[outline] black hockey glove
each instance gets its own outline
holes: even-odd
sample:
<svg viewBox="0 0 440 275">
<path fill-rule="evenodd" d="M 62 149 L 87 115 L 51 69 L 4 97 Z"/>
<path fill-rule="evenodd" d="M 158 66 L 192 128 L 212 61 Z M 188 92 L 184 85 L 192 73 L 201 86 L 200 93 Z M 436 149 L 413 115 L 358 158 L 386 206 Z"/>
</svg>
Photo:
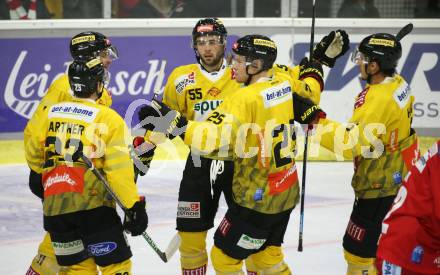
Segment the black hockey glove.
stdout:
<svg viewBox="0 0 440 275">
<path fill-rule="evenodd" d="M 146 205 L 144 196 L 139 199 L 141 200 L 135 203 L 132 208 L 125 211 L 125 214 L 123 226 L 125 230 L 129 232 L 132 236 L 136 236 L 140 235 L 147 229 L 148 225 L 148 218 L 145 207 Z"/>
<path fill-rule="evenodd" d="M 308 98 L 303 97 L 295 93 L 292 94 L 293 101 L 294 120 L 301 124 L 305 124 L 309 125 L 309 126 L 318 122 L 319 118 L 325 118 L 326 116 L 325 112 L 322 111 L 319 106 L 315 104 Z"/>
<path fill-rule="evenodd" d="M 155 145 L 145 140 L 143 137 L 138 136 L 133 139 L 133 153 L 132 157 L 134 164 L 135 177 L 137 178 L 137 175 L 144 176 L 150 167 L 150 164 L 153 158 L 156 147 Z"/>
<path fill-rule="evenodd" d="M 177 136 L 183 136 L 187 125 L 187 121 L 185 117 L 181 115 L 178 111 L 173 110 L 163 103 L 153 99 L 150 105 L 146 105 L 139 110 L 138 115 L 139 119 L 142 123 L 142 127 L 148 131 L 152 131 L 161 133 L 165 134 L 168 138 L 172 139 Z"/>
<path fill-rule="evenodd" d="M 313 53 L 313 59 L 314 59 L 327 66 L 332 68 L 334 66 L 336 59 L 345 54 L 350 48 L 349 43 L 350 43 L 348 35 L 344 30 L 337 30 L 336 32 L 334 31 L 331 32 L 320 41 L 315 47 Z"/>
<path fill-rule="evenodd" d="M 302 80 L 308 77 L 312 77 L 316 79 L 319 83 L 322 91 L 324 87 L 324 83 L 323 78 L 324 75 L 321 63 L 314 61 L 309 61 L 307 57 L 305 57 L 301 60 L 300 64 L 299 79 Z"/>
</svg>

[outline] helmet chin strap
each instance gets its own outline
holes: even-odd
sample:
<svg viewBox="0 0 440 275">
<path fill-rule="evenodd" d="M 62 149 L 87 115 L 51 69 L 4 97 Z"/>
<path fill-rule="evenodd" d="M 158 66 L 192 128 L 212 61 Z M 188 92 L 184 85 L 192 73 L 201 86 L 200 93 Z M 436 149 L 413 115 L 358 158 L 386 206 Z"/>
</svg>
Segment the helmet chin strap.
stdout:
<svg viewBox="0 0 440 275">
<path fill-rule="evenodd" d="M 253 76 L 258 74 L 262 72 L 264 70 L 263 67 L 261 69 L 254 73 L 253 74 L 249 72 L 249 67 L 252 65 L 247 65 L 246 68 L 246 73 L 248 76 L 248 77 L 245 83 L 243 84 L 246 86 L 248 86 L 250 84 L 250 80 L 251 81 Z"/>
</svg>

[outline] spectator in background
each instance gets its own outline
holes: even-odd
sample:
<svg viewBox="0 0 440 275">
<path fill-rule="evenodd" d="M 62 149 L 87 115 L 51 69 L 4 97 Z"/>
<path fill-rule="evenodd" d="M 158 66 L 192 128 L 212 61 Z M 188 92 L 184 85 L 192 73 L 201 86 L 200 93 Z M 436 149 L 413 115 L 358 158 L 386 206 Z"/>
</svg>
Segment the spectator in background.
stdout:
<svg viewBox="0 0 440 275">
<path fill-rule="evenodd" d="M 117 17 L 124 18 L 160 18 L 183 17 L 182 13 L 184 10 L 184 6 L 185 4 L 183 0 L 118 0 L 117 3 L 118 8 Z"/>
<path fill-rule="evenodd" d="M 64 18 L 103 18 L 102 9 L 102 0 L 63 0 L 63 14 Z"/>
<path fill-rule="evenodd" d="M 117 12 L 114 13 L 115 17 L 124 18 L 179 18 L 202 17 L 231 17 L 231 5 L 230 0 L 225 1 L 205 0 L 113 0 L 113 5 L 116 5 Z M 244 17 L 244 4 L 243 6 L 243 15 Z"/>
<path fill-rule="evenodd" d="M 350 18 L 379 18 L 380 16 L 378 9 L 374 5 L 374 0 L 344 0 L 337 14 L 337 17 Z"/>
<path fill-rule="evenodd" d="M 6 0 L 7 6 L 9 10 L 9 18 L 13 20 L 26 19 L 45 19 L 50 18 L 49 14 L 45 5 L 43 1 L 31 0 Z"/>
</svg>

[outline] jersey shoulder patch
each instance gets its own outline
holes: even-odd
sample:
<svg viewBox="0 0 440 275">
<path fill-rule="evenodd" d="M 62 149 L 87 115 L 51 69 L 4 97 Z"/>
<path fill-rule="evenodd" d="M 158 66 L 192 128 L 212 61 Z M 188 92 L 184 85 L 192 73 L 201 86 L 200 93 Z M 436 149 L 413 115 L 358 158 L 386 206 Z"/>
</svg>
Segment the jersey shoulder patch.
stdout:
<svg viewBox="0 0 440 275">
<path fill-rule="evenodd" d="M 393 95 L 393 97 L 395 101 L 399 106 L 402 109 L 406 106 L 411 96 L 411 89 L 409 85 L 406 81 L 402 79 L 401 83 L 398 87 L 394 92 Z"/>
<path fill-rule="evenodd" d="M 360 107 L 365 103 L 365 99 L 368 92 L 370 88 L 371 87 L 366 87 L 365 89 L 360 92 L 356 98 L 354 105 L 354 109 L 356 109 Z"/>
<path fill-rule="evenodd" d="M 261 91 L 260 94 L 262 98 L 264 107 L 269 108 L 282 103 L 292 98 L 291 93 L 292 95 L 292 89 L 290 84 L 289 81 L 285 81 L 279 84 L 268 88 Z"/>
</svg>

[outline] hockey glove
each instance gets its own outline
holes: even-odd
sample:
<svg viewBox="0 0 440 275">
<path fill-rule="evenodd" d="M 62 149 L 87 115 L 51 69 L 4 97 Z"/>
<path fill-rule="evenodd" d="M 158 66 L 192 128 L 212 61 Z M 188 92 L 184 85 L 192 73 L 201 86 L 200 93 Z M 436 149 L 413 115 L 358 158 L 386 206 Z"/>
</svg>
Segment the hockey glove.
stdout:
<svg viewBox="0 0 440 275">
<path fill-rule="evenodd" d="M 331 32 L 320 41 L 315 47 L 313 53 L 313 58 L 323 64 L 327 66 L 332 68 L 334 66 L 336 59 L 345 54 L 349 49 L 349 38 L 347 33 L 343 30 L 337 30 L 336 32 L 334 31 Z"/>
<path fill-rule="evenodd" d="M 324 87 L 323 75 L 324 75 L 321 63 L 314 61 L 309 61 L 307 57 L 305 57 L 300 61 L 299 79 L 302 80 L 308 77 L 311 77 L 315 79 L 319 82 L 321 90 L 322 91 Z"/>
<path fill-rule="evenodd" d="M 133 139 L 133 154 L 132 158 L 134 163 L 134 170 L 137 179 L 137 175 L 144 176 L 150 167 L 150 164 L 153 158 L 156 147 L 155 145 L 147 141 L 145 141 L 143 137 L 138 136 Z"/>
<path fill-rule="evenodd" d="M 292 94 L 293 102 L 294 120 L 301 124 L 305 124 L 309 125 L 309 129 L 311 125 L 317 123 L 320 118 L 325 118 L 326 116 L 325 112 L 322 111 L 319 106 L 314 104 L 310 99 L 303 97 L 295 93 Z"/>
<path fill-rule="evenodd" d="M 147 105 L 141 108 L 138 114 L 139 119 L 142 123 L 142 127 L 148 131 L 152 131 L 162 133 L 167 137 L 171 139 L 177 136 L 183 136 L 186 129 L 187 123 L 186 118 L 182 116 L 179 112 L 171 109 L 163 103 L 153 99 L 151 105 Z"/>
<path fill-rule="evenodd" d="M 135 203 L 132 208 L 125 211 L 125 214 L 123 226 L 125 230 L 129 232 L 132 236 L 136 236 L 140 235 L 147 229 L 148 225 L 148 218 L 145 207 L 146 205 L 144 196 L 139 199 L 141 200 Z"/>
</svg>

